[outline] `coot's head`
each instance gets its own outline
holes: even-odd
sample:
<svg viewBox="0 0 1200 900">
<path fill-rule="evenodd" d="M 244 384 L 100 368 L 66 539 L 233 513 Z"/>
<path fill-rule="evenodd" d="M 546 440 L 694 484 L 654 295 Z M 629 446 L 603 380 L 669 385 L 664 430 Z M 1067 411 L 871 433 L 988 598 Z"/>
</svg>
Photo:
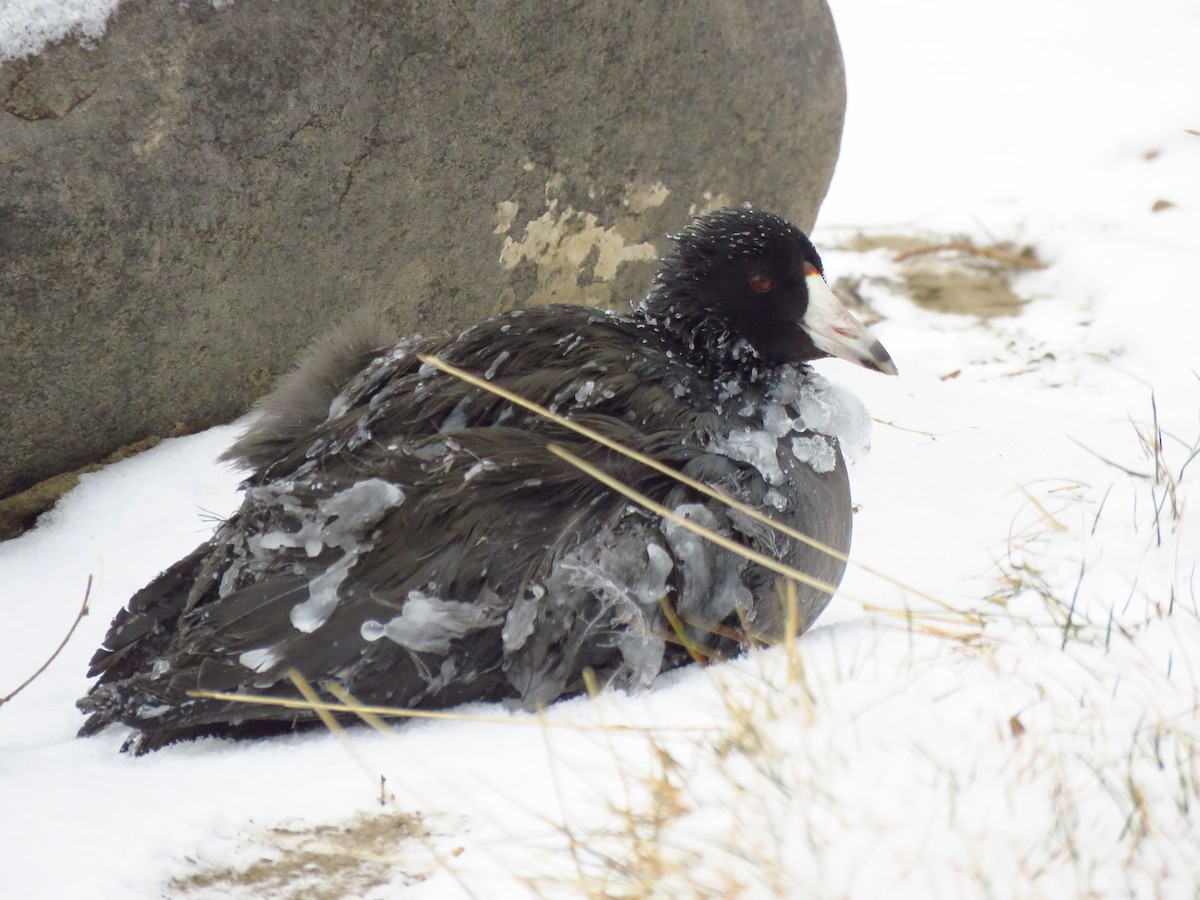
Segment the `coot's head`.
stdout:
<svg viewBox="0 0 1200 900">
<path fill-rule="evenodd" d="M 825 283 L 821 259 L 805 234 L 783 217 L 748 207 L 724 209 L 697 217 L 677 236 L 675 251 L 664 260 L 653 290 L 643 305 L 646 312 L 663 326 L 677 330 L 688 345 L 700 344 L 708 353 L 727 351 L 742 337 L 763 361 L 772 364 L 807 361 L 832 355 L 886 374 L 897 374 L 895 364 L 875 336 L 843 307 Z"/>
</svg>

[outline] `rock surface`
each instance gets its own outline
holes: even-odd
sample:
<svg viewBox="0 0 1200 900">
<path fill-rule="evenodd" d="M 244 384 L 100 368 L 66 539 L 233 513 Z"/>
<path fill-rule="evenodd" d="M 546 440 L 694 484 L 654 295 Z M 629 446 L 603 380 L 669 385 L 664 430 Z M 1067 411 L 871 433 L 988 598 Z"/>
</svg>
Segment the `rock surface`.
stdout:
<svg viewBox="0 0 1200 900">
<path fill-rule="evenodd" d="M 368 308 L 383 311 L 404 332 L 439 333 L 502 308 L 555 300 L 620 305 L 643 295 L 668 231 L 680 228 L 689 213 L 727 202 L 752 201 L 810 227 L 836 162 L 844 105 L 843 63 L 824 0 L 764 2 L 749 9 L 720 0 L 546 4 L 533 0 L 503 4 L 238 0 L 233 5 L 126 0 L 93 46 L 67 41 L 0 68 L 0 497 L 172 427 L 224 421 L 244 411 L 312 336 L 343 316 Z"/>
</svg>

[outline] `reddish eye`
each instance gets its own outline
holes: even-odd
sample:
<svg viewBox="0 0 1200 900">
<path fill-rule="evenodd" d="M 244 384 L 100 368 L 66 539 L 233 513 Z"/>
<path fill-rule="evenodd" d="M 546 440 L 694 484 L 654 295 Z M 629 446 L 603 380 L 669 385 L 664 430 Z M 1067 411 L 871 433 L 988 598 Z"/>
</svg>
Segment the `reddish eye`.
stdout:
<svg viewBox="0 0 1200 900">
<path fill-rule="evenodd" d="M 755 292 L 764 293 L 770 291 L 774 285 L 773 279 L 768 276 L 762 275 L 755 275 L 750 278 L 750 285 Z"/>
</svg>

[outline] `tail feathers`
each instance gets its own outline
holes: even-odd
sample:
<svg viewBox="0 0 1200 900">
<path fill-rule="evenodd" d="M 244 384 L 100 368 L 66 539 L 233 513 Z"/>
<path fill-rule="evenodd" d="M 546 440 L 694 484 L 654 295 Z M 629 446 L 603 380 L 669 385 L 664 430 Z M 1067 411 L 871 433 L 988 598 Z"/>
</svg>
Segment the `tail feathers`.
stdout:
<svg viewBox="0 0 1200 900">
<path fill-rule="evenodd" d="M 175 623 L 186 608 L 189 598 L 199 581 L 197 576 L 211 550 L 210 544 L 203 544 L 190 554 L 170 567 L 132 597 L 128 604 L 116 615 L 103 643 L 90 660 L 88 677 L 103 676 L 106 681 L 120 680 L 131 676 L 145 668 L 147 661 L 162 654 L 174 632 Z"/>
<path fill-rule="evenodd" d="M 246 687 L 247 669 L 235 663 L 208 658 L 161 675 L 143 673 L 116 683 L 99 683 L 75 705 L 89 716 L 77 734 L 81 737 L 93 736 L 113 724 L 121 724 L 136 730 L 123 749 L 141 754 L 181 739 L 210 735 L 257 735 L 289 730 L 306 720 L 316 720 L 315 713 L 280 706 L 192 696 L 196 690 L 295 698 L 295 692 L 290 683 L 279 683 L 264 688 Z"/>
<path fill-rule="evenodd" d="M 347 320 L 331 332 L 315 341 L 301 358 L 296 368 L 280 380 L 273 392 L 260 400 L 256 408 L 261 415 L 245 434 L 222 456 L 222 460 L 261 471 L 281 457 L 290 446 L 328 418 L 331 402 L 353 377 L 384 349 L 395 343 L 395 336 L 390 326 L 367 312 Z"/>
<path fill-rule="evenodd" d="M 121 749 L 139 756 L 176 741 L 206 736 L 261 736 L 293 730 L 306 720 L 317 721 L 314 714 L 285 707 L 181 696 L 148 679 L 135 679 L 118 686 L 118 691 L 103 684 L 78 702 L 77 707 L 90 715 L 78 732 L 79 737 L 93 736 L 113 724 L 123 724 L 134 730 Z"/>
</svg>

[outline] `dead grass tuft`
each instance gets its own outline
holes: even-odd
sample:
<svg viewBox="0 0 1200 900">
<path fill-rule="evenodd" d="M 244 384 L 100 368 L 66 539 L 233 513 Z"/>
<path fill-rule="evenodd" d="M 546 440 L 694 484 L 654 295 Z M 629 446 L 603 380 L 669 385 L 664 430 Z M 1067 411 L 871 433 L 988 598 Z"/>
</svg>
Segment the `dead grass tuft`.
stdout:
<svg viewBox="0 0 1200 900">
<path fill-rule="evenodd" d="M 171 894 L 192 897 L 269 897 L 283 900 L 330 900 L 359 895 L 382 885 L 411 885 L 424 880 L 434 865 L 421 856 L 419 842 L 432 836 L 423 819 L 415 814 L 393 812 L 361 816 L 346 824 L 295 828 L 279 826 L 265 829 L 249 838 L 257 858 L 243 865 L 209 866 L 201 864 L 197 871 L 167 883 Z"/>
<path fill-rule="evenodd" d="M 938 238 L 886 233 L 860 233 L 837 249 L 864 253 L 882 249 L 891 251 L 900 281 L 881 279 L 894 291 L 902 293 L 924 308 L 937 312 L 976 316 L 985 320 L 995 317 L 1018 315 L 1026 302 L 1013 289 L 1013 280 L 1022 273 L 1047 267 L 1031 246 L 1019 247 L 1008 241 L 979 245 L 964 237 Z M 841 278 L 834 286 L 856 308 L 866 307 L 860 291 L 863 278 Z"/>
</svg>

